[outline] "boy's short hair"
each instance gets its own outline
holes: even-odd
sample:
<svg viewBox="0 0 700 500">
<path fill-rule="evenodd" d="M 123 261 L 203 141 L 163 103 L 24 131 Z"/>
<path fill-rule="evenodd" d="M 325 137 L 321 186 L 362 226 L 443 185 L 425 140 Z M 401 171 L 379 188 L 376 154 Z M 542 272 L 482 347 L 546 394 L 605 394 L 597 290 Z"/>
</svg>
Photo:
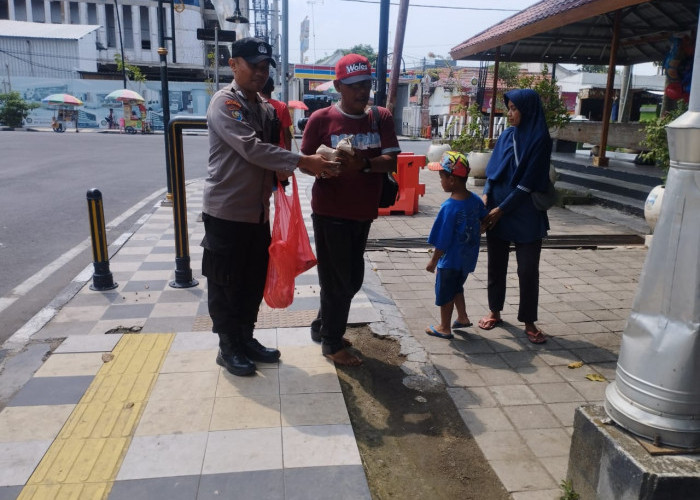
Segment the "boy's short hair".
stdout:
<svg viewBox="0 0 700 500">
<path fill-rule="evenodd" d="M 440 162 L 432 162 L 428 164 L 429 170 L 436 171 L 444 171 L 451 175 L 458 177 L 467 178 L 470 171 L 469 162 L 464 154 L 454 151 L 448 151 L 443 154 Z"/>
</svg>

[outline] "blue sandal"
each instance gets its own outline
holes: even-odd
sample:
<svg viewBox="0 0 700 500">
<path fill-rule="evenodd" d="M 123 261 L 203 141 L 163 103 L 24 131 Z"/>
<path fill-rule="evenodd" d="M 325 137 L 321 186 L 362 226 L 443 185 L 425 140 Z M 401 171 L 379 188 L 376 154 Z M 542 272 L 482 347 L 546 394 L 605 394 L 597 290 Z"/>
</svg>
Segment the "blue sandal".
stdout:
<svg viewBox="0 0 700 500">
<path fill-rule="evenodd" d="M 455 335 L 449 334 L 445 334 L 441 332 L 437 331 L 433 325 L 430 325 L 428 329 L 425 330 L 425 333 L 432 336 L 444 339 L 453 339 Z"/>
<path fill-rule="evenodd" d="M 473 323 L 471 322 L 466 323 L 462 323 L 456 320 L 455 320 L 452 325 L 452 328 L 457 328 L 455 329 L 463 328 L 467 328 L 473 326 Z"/>
</svg>

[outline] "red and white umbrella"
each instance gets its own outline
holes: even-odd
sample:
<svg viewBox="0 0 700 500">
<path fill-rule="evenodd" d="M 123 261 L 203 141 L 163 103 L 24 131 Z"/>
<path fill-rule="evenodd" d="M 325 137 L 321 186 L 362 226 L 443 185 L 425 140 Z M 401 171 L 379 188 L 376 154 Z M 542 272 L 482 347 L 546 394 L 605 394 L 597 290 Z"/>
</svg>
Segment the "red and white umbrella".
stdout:
<svg viewBox="0 0 700 500">
<path fill-rule="evenodd" d="M 64 106 L 83 106 L 83 101 L 71 95 L 62 93 L 60 94 L 52 94 L 44 98 L 43 98 L 41 102 L 49 105 Z"/>
</svg>

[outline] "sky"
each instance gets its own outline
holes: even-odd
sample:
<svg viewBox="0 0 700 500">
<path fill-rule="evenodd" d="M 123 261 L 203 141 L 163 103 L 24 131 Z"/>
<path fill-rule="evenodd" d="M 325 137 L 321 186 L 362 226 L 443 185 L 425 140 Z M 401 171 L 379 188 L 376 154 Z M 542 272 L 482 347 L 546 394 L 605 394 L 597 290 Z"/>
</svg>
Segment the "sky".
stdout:
<svg viewBox="0 0 700 500">
<path fill-rule="evenodd" d="M 407 68 L 420 66 L 424 58 L 429 59 L 429 53 L 448 58 L 451 49 L 462 42 L 539 1 L 534 0 L 410 0 L 403 47 L 403 63 Z M 331 54 L 337 49 L 348 49 L 359 44 L 369 44 L 377 52 L 379 43 L 380 0 L 288 0 L 289 10 L 289 63 L 312 63 Z M 391 0 L 389 20 L 388 52 L 393 53 L 399 5 L 399 0 Z M 301 61 L 300 34 L 302 21 L 308 16 L 310 23 L 309 48 L 305 55 L 307 60 Z M 636 74 L 656 74 L 651 65 L 638 65 L 635 69 Z M 572 70 L 576 67 L 568 65 Z"/>
</svg>

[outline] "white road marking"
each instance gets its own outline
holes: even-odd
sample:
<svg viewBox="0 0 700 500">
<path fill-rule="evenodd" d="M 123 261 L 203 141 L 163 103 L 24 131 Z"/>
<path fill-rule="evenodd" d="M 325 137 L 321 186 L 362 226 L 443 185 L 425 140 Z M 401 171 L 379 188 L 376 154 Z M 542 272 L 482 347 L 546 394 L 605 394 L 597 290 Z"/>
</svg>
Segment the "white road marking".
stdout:
<svg viewBox="0 0 700 500">
<path fill-rule="evenodd" d="M 78 255 L 92 244 L 90 237 L 66 252 L 12 290 L 8 295 L 0 298 L 0 313 L 23 296 L 27 294 L 35 287 L 42 283 L 52 274 Z M 21 347 L 28 341 L 30 337 L 51 320 L 58 310 L 55 306 L 46 306 L 13 334 L 2 346 L 8 345 L 12 351 L 13 346 Z M 165 189 L 159 189 L 145 198 L 105 225 L 106 232 L 116 227 L 154 199 L 163 196 Z M 94 265 L 90 264 L 75 277 L 71 282 L 87 282 L 92 276 Z M 132 230 L 119 236 L 109 248 L 117 250 L 134 234 Z M 146 214 L 138 220 L 136 224 L 141 225 L 153 214 Z"/>
</svg>

